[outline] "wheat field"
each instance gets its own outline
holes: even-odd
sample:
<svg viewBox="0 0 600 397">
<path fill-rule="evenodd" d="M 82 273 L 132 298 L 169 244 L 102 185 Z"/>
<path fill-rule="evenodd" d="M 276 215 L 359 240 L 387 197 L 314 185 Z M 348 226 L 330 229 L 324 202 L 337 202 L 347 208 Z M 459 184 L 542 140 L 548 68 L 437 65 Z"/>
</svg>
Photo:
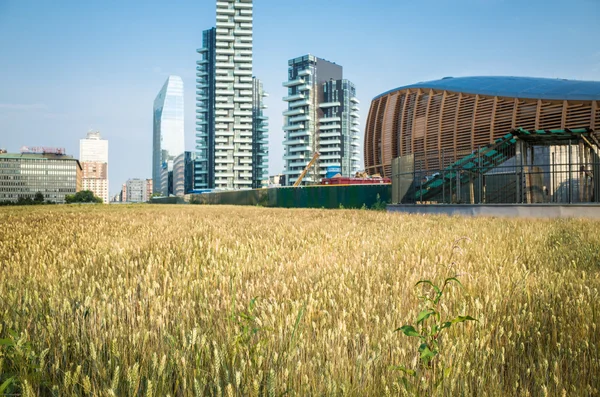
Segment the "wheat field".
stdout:
<svg viewBox="0 0 600 397">
<path fill-rule="evenodd" d="M 480 320 L 454 325 L 440 342 L 439 367 L 450 368 L 442 383 L 429 388 L 426 394 L 450 396 L 598 396 L 600 387 L 600 302 L 600 222 L 581 220 L 519 220 L 400 215 L 361 210 L 301 210 L 214 206 L 57 206 L 0 209 L 0 376 L 1 394 L 53 396 L 370 396 L 411 395 L 394 366 L 418 368 L 418 342 L 394 330 L 405 324 L 413 324 L 421 308 L 418 297 L 425 287 L 414 285 L 423 278 L 437 282 L 457 275 L 465 288 L 450 287 L 441 305 L 442 317 L 468 314 Z M 426 375 L 414 382 L 428 383 Z"/>
</svg>

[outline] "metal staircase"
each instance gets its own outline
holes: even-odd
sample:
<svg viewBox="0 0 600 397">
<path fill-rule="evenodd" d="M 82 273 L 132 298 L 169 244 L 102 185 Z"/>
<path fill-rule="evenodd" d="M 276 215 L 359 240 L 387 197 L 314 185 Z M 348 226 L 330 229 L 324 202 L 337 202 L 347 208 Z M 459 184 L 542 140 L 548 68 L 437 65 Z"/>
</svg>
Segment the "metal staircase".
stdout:
<svg viewBox="0 0 600 397">
<path fill-rule="evenodd" d="M 542 142 L 563 141 L 579 137 L 594 139 L 597 146 L 598 142 L 593 135 L 593 130 L 588 128 L 574 129 L 541 130 L 529 131 L 522 128 L 517 128 L 490 144 L 475 150 L 470 154 L 458 160 L 441 171 L 426 178 L 426 182 L 418 186 L 414 197 L 416 201 L 430 201 L 437 196 L 445 189 L 455 190 L 457 185 L 463 185 L 473 180 L 474 177 L 488 172 L 504 163 L 516 155 L 516 144 L 519 138 L 526 142 Z"/>
</svg>

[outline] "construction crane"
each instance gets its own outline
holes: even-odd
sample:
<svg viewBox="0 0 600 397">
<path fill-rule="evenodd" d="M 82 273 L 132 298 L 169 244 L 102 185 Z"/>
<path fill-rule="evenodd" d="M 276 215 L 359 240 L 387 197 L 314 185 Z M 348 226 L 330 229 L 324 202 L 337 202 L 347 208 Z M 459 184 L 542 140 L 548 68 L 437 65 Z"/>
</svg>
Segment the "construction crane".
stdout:
<svg viewBox="0 0 600 397">
<path fill-rule="evenodd" d="M 294 184 L 293 187 L 298 187 L 301 183 L 303 179 L 312 165 L 316 162 L 320 155 L 321 154 L 317 152 L 316 151 L 311 160 L 300 175 Z"/>
</svg>

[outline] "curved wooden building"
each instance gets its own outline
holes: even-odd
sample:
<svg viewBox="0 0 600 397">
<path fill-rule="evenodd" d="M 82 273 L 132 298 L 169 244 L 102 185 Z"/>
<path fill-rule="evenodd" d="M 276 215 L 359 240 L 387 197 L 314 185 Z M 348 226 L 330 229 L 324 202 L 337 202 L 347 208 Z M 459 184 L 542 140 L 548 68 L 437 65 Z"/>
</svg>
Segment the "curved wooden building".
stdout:
<svg viewBox="0 0 600 397">
<path fill-rule="evenodd" d="M 425 169 L 438 169 L 459 158 L 463 153 L 488 144 L 515 128 L 521 127 L 527 130 L 577 128 L 587 127 L 600 130 L 600 82 L 537 78 L 509 77 L 461 77 L 421 83 L 398 88 L 380 95 L 373 99 L 367 121 L 364 145 L 364 156 L 366 171 L 370 174 L 379 173 L 387 178 L 391 176 L 393 158 L 413 154 L 423 159 Z"/>
</svg>

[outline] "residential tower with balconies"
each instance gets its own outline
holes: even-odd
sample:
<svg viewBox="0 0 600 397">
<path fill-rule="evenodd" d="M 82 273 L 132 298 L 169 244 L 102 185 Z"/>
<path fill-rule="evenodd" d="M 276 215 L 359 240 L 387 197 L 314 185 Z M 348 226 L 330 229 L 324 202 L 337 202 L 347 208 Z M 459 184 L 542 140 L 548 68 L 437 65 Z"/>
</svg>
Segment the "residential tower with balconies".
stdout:
<svg viewBox="0 0 600 397">
<path fill-rule="evenodd" d="M 330 166 L 341 168 L 343 176 L 352 176 L 359 168 L 358 139 L 358 102 L 354 85 L 343 77 L 343 66 L 318 58 L 311 54 L 288 61 L 288 81 L 282 84 L 288 88 L 288 95 L 282 99 L 288 103 L 288 109 L 283 112 L 284 120 L 284 172 L 288 186 L 293 184 L 313 157 L 316 151 L 321 154 L 315 166 L 304 178 L 303 182 L 309 184 L 319 182 Z"/>
</svg>

